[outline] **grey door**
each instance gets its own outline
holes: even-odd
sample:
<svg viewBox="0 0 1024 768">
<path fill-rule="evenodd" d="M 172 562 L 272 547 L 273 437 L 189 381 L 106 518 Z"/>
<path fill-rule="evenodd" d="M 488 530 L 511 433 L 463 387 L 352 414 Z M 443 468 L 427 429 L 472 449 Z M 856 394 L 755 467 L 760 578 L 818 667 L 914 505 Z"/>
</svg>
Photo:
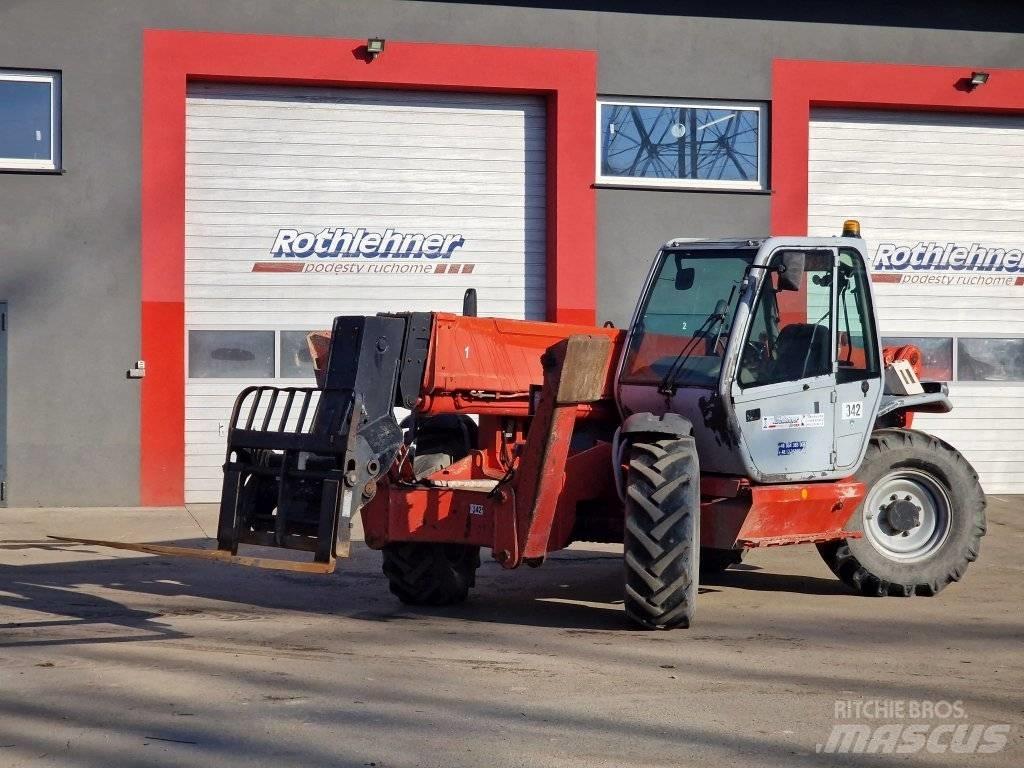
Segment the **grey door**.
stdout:
<svg viewBox="0 0 1024 768">
<path fill-rule="evenodd" d="M 7 422 L 6 415 L 7 402 L 6 383 L 7 355 L 7 333 L 8 325 L 7 304 L 0 301 L 0 506 L 7 506 L 7 488 L 6 457 L 7 443 L 6 426 Z"/>
<path fill-rule="evenodd" d="M 770 272 L 764 280 L 752 313 L 748 334 L 733 389 L 735 408 L 753 464 L 762 475 L 794 475 L 806 477 L 833 469 L 835 379 L 833 374 L 834 356 L 833 327 L 834 295 L 832 290 L 835 248 L 782 248 L 771 254 L 769 265 L 780 263 L 785 252 L 804 251 L 806 265 L 800 290 L 781 290 L 777 273 Z"/>
<path fill-rule="evenodd" d="M 836 280 L 836 297 L 837 357 L 836 380 L 837 401 L 835 414 L 836 434 L 836 469 L 853 469 L 859 461 L 873 422 L 882 391 L 881 366 L 869 278 L 861 254 L 850 248 L 842 248 L 839 253 Z"/>
</svg>

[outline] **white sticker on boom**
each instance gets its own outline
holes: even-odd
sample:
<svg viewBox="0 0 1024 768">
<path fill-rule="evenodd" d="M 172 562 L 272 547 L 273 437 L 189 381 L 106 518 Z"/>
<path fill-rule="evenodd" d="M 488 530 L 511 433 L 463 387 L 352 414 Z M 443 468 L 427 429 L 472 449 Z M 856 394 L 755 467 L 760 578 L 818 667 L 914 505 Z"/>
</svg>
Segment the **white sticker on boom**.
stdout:
<svg viewBox="0 0 1024 768">
<path fill-rule="evenodd" d="M 469 506 L 469 514 L 476 516 L 485 515 L 485 509 L 484 505 L 471 503 Z"/>
<path fill-rule="evenodd" d="M 847 420 L 860 419 L 863 415 L 863 401 L 855 401 L 853 402 L 846 402 L 842 403 L 842 419 Z"/>
<path fill-rule="evenodd" d="M 779 430 L 799 428 L 818 428 L 824 426 L 825 420 L 823 412 L 813 414 L 800 414 L 788 415 L 768 416 L 762 417 L 762 430 Z"/>
</svg>

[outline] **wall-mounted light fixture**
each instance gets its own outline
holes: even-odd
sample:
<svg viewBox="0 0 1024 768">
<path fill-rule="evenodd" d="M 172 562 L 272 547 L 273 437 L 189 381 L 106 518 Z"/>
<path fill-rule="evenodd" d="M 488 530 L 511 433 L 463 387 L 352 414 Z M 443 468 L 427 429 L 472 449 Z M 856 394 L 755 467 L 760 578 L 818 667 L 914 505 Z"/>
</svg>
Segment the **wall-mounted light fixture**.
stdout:
<svg viewBox="0 0 1024 768">
<path fill-rule="evenodd" d="M 367 55 L 370 61 L 373 61 L 384 52 L 385 44 L 385 40 L 382 38 L 370 38 L 367 40 L 366 47 Z"/>
<path fill-rule="evenodd" d="M 971 74 L 969 82 L 969 89 L 972 90 L 987 83 L 989 79 L 989 73 L 981 71 L 976 71 Z"/>
</svg>

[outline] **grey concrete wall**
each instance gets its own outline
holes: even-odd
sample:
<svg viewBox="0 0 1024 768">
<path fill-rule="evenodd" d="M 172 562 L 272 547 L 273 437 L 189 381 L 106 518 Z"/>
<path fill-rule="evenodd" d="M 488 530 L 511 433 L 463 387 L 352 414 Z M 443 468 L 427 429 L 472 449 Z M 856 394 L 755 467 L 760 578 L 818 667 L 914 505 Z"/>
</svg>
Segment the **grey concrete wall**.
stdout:
<svg viewBox="0 0 1024 768">
<path fill-rule="evenodd" d="M 139 411 L 138 384 L 124 375 L 139 353 L 140 42 L 144 27 L 294 35 L 381 36 L 394 39 L 596 49 L 600 54 L 599 89 L 605 95 L 769 100 L 771 60 L 776 57 L 863 60 L 984 67 L 1024 67 L 1024 42 L 1017 12 L 998 17 L 972 3 L 974 22 L 958 25 L 999 31 L 961 31 L 955 21 L 938 30 L 918 28 L 901 16 L 892 26 L 840 25 L 778 19 L 688 17 L 647 12 L 589 12 L 559 8 L 390 0 L 174 0 L 0 0 L 0 67 L 59 69 L 63 72 L 64 175 L 0 174 L 0 300 L 8 301 L 11 314 L 8 431 L 11 505 L 137 504 Z M 652 252 L 667 237 L 767 232 L 770 197 L 765 195 L 601 189 L 598 193 L 599 318 L 625 323 Z M 612 4 L 617 8 L 649 11 L 657 6 L 640 2 Z M 660 2 L 662 9 L 685 5 Z"/>
</svg>

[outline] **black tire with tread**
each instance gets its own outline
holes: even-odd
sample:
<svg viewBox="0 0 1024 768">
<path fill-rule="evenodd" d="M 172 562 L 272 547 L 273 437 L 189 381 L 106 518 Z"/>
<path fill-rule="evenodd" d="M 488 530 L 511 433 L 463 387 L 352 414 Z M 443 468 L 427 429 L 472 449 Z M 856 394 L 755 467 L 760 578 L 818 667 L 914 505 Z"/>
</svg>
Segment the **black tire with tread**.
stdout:
<svg viewBox="0 0 1024 768">
<path fill-rule="evenodd" d="M 479 547 L 459 544 L 396 542 L 382 548 L 382 569 L 389 582 L 389 590 L 402 602 L 409 605 L 438 606 L 458 604 L 466 600 L 470 589 L 475 585 L 475 574 L 480 565 Z M 476 426 L 468 417 L 460 416 L 450 418 L 445 416 L 429 419 L 420 426 L 417 435 L 417 453 L 414 457 L 414 472 L 417 477 L 424 477 L 448 466 L 464 457 L 476 437 Z"/>
<path fill-rule="evenodd" d="M 386 545 L 382 551 L 383 557 L 382 570 L 389 580 L 389 590 L 405 604 L 414 605 L 440 606 L 460 603 L 466 600 L 469 590 L 475 583 L 475 573 L 480 564 L 479 547 L 465 545 L 403 542 Z"/>
<path fill-rule="evenodd" d="M 693 618 L 697 593 L 700 554 L 699 539 L 699 462 L 692 437 L 673 438 L 651 436 L 637 439 L 631 447 L 627 483 L 624 546 L 625 574 L 625 611 L 631 619 L 650 629 L 668 629 L 689 626 Z"/>
<path fill-rule="evenodd" d="M 982 536 L 986 533 L 985 498 L 974 469 L 952 446 L 929 434 L 903 428 L 884 428 L 873 432 L 863 461 L 855 476 L 869 488 L 893 469 L 906 468 L 926 473 L 943 487 L 950 501 L 950 528 L 945 541 L 925 559 L 912 562 L 902 562 L 888 558 L 874 547 L 867 538 L 847 539 L 818 545 L 818 550 L 831 571 L 855 591 L 868 596 L 934 596 L 952 582 L 960 580 L 969 564 L 978 558 Z M 863 502 L 851 517 L 846 529 L 862 532 L 864 506 Z"/>
</svg>

